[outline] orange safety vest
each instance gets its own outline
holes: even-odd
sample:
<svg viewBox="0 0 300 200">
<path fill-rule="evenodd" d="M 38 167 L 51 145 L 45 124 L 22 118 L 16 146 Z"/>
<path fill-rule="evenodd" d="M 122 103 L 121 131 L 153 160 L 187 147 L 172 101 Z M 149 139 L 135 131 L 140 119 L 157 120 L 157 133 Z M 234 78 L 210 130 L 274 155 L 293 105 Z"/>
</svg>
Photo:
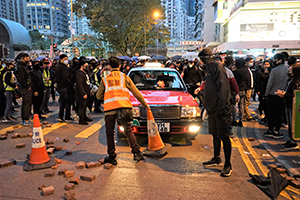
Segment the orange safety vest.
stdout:
<svg viewBox="0 0 300 200">
<path fill-rule="evenodd" d="M 131 104 L 129 91 L 127 87 L 126 88 L 126 83 L 125 79 L 126 75 L 123 73 L 119 71 L 112 71 L 111 73 L 103 78 L 102 77 L 105 88 L 104 99 L 104 103 L 103 108 L 104 106 L 104 111 L 115 110 L 113 109 L 124 108 L 132 108 L 132 104 Z"/>
</svg>

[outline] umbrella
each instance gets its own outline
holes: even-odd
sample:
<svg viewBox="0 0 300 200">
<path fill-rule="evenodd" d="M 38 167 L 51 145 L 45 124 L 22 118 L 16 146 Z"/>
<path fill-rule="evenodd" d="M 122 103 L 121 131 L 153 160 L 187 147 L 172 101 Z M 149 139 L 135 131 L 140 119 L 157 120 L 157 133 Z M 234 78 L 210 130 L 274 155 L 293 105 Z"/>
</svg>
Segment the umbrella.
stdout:
<svg viewBox="0 0 300 200">
<path fill-rule="evenodd" d="M 136 62 L 140 61 L 139 60 L 139 58 L 135 56 L 133 56 L 132 59 L 133 60 Z"/>
<path fill-rule="evenodd" d="M 59 56 L 56 56 L 52 59 L 56 60 L 59 60 Z"/>
<path fill-rule="evenodd" d="M 198 54 L 194 52 L 186 52 L 188 53 L 184 53 L 182 56 L 182 58 L 187 59 L 193 59 L 198 57 Z"/>
<path fill-rule="evenodd" d="M 164 56 L 160 55 L 155 55 L 157 56 L 152 57 L 152 60 L 165 61 L 169 60 Z"/>
<path fill-rule="evenodd" d="M 96 61 L 98 60 L 94 57 L 92 56 L 88 56 L 87 55 L 86 60 L 89 61 L 93 59 L 97 60 Z"/>
<path fill-rule="evenodd" d="M 181 60 L 182 58 L 182 56 L 181 55 L 177 55 L 170 58 L 173 62 L 174 61 Z"/>
<path fill-rule="evenodd" d="M 35 59 L 38 61 L 39 61 L 45 58 L 48 58 L 44 56 L 40 56 Z"/>
<path fill-rule="evenodd" d="M 118 59 L 126 61 L 131 61 L 132 59 L 130 57 L 126 56 L 119 56 Z"/>
<path fill-rule="evenodd" d="M 138 57 L 140 60 L 148 60 L 152 58 L 149 56 L 144 56 L 146 55 Z"/>
</svg>

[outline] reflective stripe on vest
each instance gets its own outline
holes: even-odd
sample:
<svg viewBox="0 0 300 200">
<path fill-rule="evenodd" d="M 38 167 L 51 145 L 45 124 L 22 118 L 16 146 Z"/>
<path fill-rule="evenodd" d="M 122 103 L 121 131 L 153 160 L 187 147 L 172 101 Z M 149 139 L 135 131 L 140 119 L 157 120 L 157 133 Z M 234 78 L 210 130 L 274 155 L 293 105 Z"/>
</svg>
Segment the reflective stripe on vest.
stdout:
<svg viewBox="0 0 300 200">
<path fill-rule="evenodd" d="M 7 72 L 5 72 L 3 76 L 3 85 L 5 89 L 5 91 L 13 91 L 16 89 L 10 86 L 5 83 L 5 77 L 7 74 Z M 10 82 L 13 83 L 14 83 L 14 76 L 15 75 L 11 74 L 11 78 Z"/>
<path fill-rule="evenodd" d="M 96 70 L 95 68 L 93 72 L 94 74 L 94 79 L 95 83 L 99 88 L 99 83 L 98 79 L 97 74 L 99 71 L 100 70 L 96 68 Z"/>
<path fill-rule="evenodd" d="M 50 79 L 50 72 L 48 69 L 48 73 L 47 75 L 45 68 L 42 75 L 43 76 L 43 80 L 44 84 L 46 87 L 50 87 L 52 82 Z M 46 79 L 49 78 L 49 79 L 47 82 Z"/>
<path fill-rule="evenodd" d="M 104 100 L 104 111 L 115 110 L 113 109 L 124 108 L 131 108 L 132 106 L 130 99 L 129 91 L 126 87 L 126 84 L 125 79 L 126 75 L 123 73 L 119 71 L 112 71 L 109 75 L 103 78 L 103 82 L 105 87 Z"/>
</svg>

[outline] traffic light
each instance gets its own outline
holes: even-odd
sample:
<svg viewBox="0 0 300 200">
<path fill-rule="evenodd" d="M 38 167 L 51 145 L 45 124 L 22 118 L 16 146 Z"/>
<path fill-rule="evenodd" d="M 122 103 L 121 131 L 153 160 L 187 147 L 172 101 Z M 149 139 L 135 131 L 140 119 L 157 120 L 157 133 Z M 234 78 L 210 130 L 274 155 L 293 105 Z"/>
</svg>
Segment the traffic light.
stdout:
<svg viewBox="0 0 300 200">
<path fill-rule="evenodd" d="M 57 52 L 58 48 L 57 50 L 57 44 L 53 44 L 53 52 Z"/>
</svg>

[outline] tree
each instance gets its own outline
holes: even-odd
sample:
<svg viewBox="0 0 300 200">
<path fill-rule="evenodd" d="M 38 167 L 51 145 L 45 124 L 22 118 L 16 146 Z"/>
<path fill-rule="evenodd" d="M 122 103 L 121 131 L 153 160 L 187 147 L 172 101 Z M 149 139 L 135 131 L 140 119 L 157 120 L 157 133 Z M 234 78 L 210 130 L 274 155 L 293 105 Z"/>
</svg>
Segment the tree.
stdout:
<svg viewBox="0 0 300 200">
<path fill-rule="evenodd" d="M 19 44 L 12 44 L 11 46 L 14 51 L 17 51 L 30 50 L 30 47 L 24 44 L 17 43 Z"/>
<path fill-rule="evenodd" d="M 42 50 L 49 49 L 50 47 L 51 42 L 48 38 L 48 40 L 44 39 L 42 34 L 36 29 L 29 31 L 29 34 L 31 38 L 31 45 L 33 50 Z"/>
<path fill-rule="evenodd" d="M 144 36 L 146 30 L 146 44 L 154 44 L 155 42 L 153 35 L 159 35 L 160 41 L 169 41 L 169 33 L 167 28 L 161 23 L 155 26 L 155 19 L 153 18 L 153 14 L 156 10 L 160 13 L 164 13 L 164 10 L 161 5 L 160 0 L 76 0 L 73 5 L 75 13 L 80 17 L 86 16 L 90 21 L 90 25 L 93 30 L 100 35 L 102 41 L 108 41 L 112 48 L 124 55 L 131 55 L 137 52 L 141 52 L 144 47 Z M 165 16 L 161 15 L 163 20 Z M 155 30 L 160 30 L 159 32 Z"/>
</svg>

